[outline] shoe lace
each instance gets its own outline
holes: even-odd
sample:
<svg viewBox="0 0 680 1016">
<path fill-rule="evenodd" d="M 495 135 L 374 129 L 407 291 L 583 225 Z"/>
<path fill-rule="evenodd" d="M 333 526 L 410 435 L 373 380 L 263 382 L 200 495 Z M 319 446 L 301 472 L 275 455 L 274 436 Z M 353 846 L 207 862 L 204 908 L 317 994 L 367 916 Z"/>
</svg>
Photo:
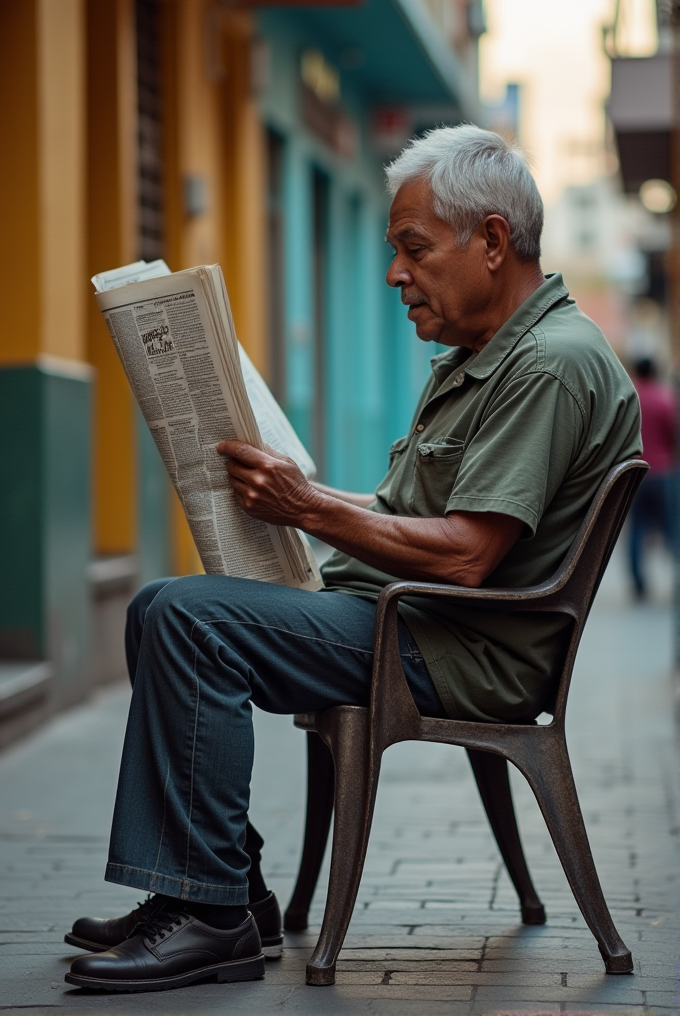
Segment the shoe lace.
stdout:
<svg viewBox="0 0 680 1016">
<path fill-rule="evenodd" d="M 152 944 L 159 939 L 164 939 L 166 934 L 173 930 L 181 924 L 183 919 L 186 915 L 183 911 L 171 910 L 161 910 L 161 911 L 147 918 L 139 923 L 136 928 L 135 934 L 140 934 L 149 939 Z"/>
<path fill-rule="evenodd" d="M 133 912 L 135 921 L 130 927 L 127 937 L 137 934 L 141 925 L 165 907 L 166 901 L 158 895 L 154 894 L 148 894 L 146 900 L 137 903 L 137 910 Z"/>
<path fill-rule="evenodd" d="M 155 909 L 164 905 L 164 901 L 160 900 L 157 895 L 152 894 L 148 894 L 146 900 L 137 904 L 138 912 L 134 915 L 141 921 L 145 920 Z"/>
</svg>

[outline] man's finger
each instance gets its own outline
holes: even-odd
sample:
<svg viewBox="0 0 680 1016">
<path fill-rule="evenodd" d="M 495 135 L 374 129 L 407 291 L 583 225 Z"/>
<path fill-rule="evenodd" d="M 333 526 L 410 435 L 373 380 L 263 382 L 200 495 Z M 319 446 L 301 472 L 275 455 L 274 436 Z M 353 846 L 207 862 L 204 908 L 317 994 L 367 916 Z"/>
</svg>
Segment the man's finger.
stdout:
<svg viewBox="0 0 680 1016">
<path fill-rule="evenodd" d="M 232 480 L 231 486 L 237 497 L 240 500 L 248 491 L 250 489 L 248 485 L 244 483 L 237 480 Z"/>
<path fill-rule="evenodd" d="M 226 465 L 227 472 L 232 480 L 238 478 L 248 483 L 254 467 L 243 463 L 234 458 L 230 458 Z"/>
<path fill-rule="evenodd" d="M 240 461 L 249 465 L 256 465 L 261 464 L 263 459 L 266 458 L 266 453 L 243 441 L 239 440 L 226 440 L 217 445 L 216 449 L 218 453 Z"/>
</svg>

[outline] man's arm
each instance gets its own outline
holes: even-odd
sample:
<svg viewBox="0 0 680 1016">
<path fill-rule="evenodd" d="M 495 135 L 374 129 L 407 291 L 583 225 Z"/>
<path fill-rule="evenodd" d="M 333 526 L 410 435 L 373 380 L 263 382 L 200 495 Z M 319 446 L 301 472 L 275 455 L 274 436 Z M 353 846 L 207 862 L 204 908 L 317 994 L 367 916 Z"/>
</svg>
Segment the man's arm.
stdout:
<svg viewBox="0 0 680 1016">
<path fill-rule="evenodd" d="M 475 587 L 496 567 L 521 534 L 523 523 L 514 517 L 498 513 L 453 512 L 444 518 L 414 518 L 379 514 L 329 494 L 308 482 L 292 460 L 271 452 L 263 452 L 239 441 L 226 441 L 217 450 L 229 458 L 227 468 L 237 499 L 247 514 L 273 524 L 295 526 L 340 550 L 390 574 L 413 580 L 443 582 Z"/>
</svg>

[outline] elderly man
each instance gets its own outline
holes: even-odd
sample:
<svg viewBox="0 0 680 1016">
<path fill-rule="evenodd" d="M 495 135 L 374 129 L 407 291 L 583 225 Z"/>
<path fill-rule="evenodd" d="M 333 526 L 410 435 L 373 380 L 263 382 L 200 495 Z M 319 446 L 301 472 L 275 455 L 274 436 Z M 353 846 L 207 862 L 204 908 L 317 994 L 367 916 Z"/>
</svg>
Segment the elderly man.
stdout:
<svg viewBox="0 0 680 1016">
<path fill-rule="evenodd" d="M 133 913 L 115 920 L 80 919 L 66 941 L 100 953 L 75 959 L 66 980 L 82 987 L 135 991 L 176 987 L 215 975 L 219 981 L 254 979 L 264 974 L 262 946 L 280 955 L 280 916 L 260 872 L 261 839 L 247 820 L 253 748 L 251 702 L 275 714 L 314 711 L 339 704 L 368 703 L 375 605 L 380 589 L 396 578 L 506 587 L 539 583 L 557 569 L 599 484 L 611 465 L 641 451 L 639 409 L 634 389 L 598 328 L 576 308 L 558 274 L 544 279 L 539 263 L 543 210 L 537 188 L 521 156 L 495 134 L 465 126 L 439 129 L 410 145 L 386 171 L 392 202 L 387 240 L 395 252 L 386 282 L 399 290 L 419 338 L 452 347 L 432 360 L 432 371 L 407 434 L 390 449 L 389 470 L 373 496 L 350 494 L 308 482 L 291 460 L 230 440 L 219 447 L 242 509 L 267 522 L 298 527 L 337 548 L 323 570 L 326 589 L 315 593 L 225 577 L 197 576 L 154 583 L 142 589 L 130 607 L 126 644 L 133 692 L 117 796 L 106 879 L 154 893 Z M 415 601 L 401 607 L 401 654 L 411 691 L 421 714 L 487 721 L 529 721 L 550 706 L 564 620 L 553 615 L 502 615 Z"/>
</svg>

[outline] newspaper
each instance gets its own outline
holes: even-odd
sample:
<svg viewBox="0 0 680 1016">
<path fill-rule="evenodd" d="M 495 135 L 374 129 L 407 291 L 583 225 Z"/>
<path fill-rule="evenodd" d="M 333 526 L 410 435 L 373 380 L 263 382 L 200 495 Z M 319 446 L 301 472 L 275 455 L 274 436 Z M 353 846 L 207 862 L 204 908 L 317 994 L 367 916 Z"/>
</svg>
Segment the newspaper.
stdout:
<svg viewBox="0 0 680 1016">
<path fill-rule="evenodd" d="M 315 474 L 315 465 L 250 359 L 237 341 L 226 288 L 220 267 L 214 264 L 171 274 L 164 261 L 137 263 L 92 277 L 98 303 L 132 388 L 163 461 L 180 498 L 204 569 L 209 574 L 224 574 L 315 590 L 323 585 L 310 545 L 303 533 L 293 528 L 268 525 L 245 514 L 236 500 L 222 458 L 215 449 L 222 440 L 237 438 L 263 449 L 265 443 L 294 459 L 308 478 Z"/>
</svg>

